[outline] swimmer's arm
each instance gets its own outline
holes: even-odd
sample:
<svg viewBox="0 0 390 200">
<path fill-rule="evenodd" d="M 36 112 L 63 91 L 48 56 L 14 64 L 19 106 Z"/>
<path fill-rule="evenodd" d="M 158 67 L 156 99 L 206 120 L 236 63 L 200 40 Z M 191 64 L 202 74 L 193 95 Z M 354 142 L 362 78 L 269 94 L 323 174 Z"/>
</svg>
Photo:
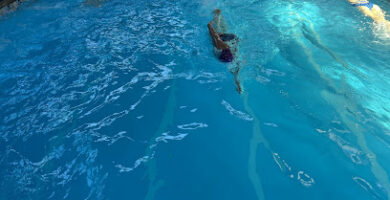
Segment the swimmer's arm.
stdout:
<svg viewBox="0 0 390 200">
<path fill-rule="evenodd" d="M 218 49 L 228 49 L 229 47 L 228 45 L 221 40 L 219 36 L 215 30 L 212 26 L 212 22 L 210 22 L 209 24 L 208 22 L 208 27 L 210 35 L 212 38 L 214 46 Z"/>
</svg>

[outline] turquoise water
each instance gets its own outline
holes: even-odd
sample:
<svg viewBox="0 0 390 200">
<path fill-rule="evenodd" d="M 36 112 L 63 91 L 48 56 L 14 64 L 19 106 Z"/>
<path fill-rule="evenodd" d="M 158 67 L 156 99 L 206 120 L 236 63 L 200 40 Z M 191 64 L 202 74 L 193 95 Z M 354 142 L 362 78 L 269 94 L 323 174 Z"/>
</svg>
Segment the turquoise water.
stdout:
<svg viewBox="0 0 390 200">
<path fill-rule="evenodd" d="M 259 1 L 249 0 L 165 1 L 161 0 L 133 1 L 110 0 L 97 7 L 85 4 L 81 1 L 40 0 L 23 4 L 17 11 L 1 17 L 0 25 L 0 199 L 268 199 L 390 199 L 390 93 L 389 42 L 384 33 L 345 1 L 325 0 L 292 1 L 276 0 Z M 239 78 L 243 87 L 243 95 L 236 92 L 233 77 L 229 71 L 233 66 L 221 63 L 215 58 L 206 25 L 211 18 L 211 10 L 221 8 L 231 31 L 240 37 L 239 60 L 243 66 Z M 376 1 L 385 10 L 390 10 L 390 2 Z"/>
</svg>

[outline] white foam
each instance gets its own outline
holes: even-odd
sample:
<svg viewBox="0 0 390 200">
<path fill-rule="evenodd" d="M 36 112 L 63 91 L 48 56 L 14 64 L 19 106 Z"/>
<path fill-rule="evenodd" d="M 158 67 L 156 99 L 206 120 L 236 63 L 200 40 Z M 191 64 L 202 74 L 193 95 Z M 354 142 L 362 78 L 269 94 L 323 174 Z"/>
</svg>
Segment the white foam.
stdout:
<svg viewBox="0 0 390 200">
<path fill-rule="evenodd" d="M 245 113 L 241 111 L 239 111 L 233 108 L 227 101 L 223 100 L 222 100 L 221 104 L 228 110 L 230 114 L 244 120 L 249 121 L 253 121 L 253 117 L 252 117 L 248 114 Z"/>
<path fill-rule="evenodd" d="M 177 126 L 179 129 L 188 130 L 193 130 L 201 128 L 207 128 L 208 126 L 208 125 L 204 123 L 194 122 L 192 123 L 179 125 Z"/>
</svg>

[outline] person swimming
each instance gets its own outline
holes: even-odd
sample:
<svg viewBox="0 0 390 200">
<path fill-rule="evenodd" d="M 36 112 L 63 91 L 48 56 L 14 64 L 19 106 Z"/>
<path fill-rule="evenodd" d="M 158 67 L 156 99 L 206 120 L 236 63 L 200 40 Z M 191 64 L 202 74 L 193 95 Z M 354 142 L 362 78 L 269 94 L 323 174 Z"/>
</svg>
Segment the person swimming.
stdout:
<svg viewBox="0 0 390 200">
<path fill-rule="evenodd" d="M 207 26 L 214 46 L 215 50 L 217 56 L 221 62 L 229 63 L 234 61 L 237 57 L 238 47 L 238 38 L 235 34 L 227 33 L 227 26 L 225 20 L 221 16 L 221 9 L 217 9 L 213 11 L 214 15 L 214 19 L 209 22 Z M 242 91 L 241 86 L 238 77 L 240 69 L 240 63 L 236 62 L 237 65 L 232 69 L 230 70 L 234 77 L 237 90 L 240 94 Z"/>
<path fill-rule="evenodd" d="M 348 0 L 351 5 L 358 8 L 364 15 L 368 16 L 372 19 L 377 23 L 385 23 L 388 28 L 389 31 L 390 29 L 390 22 L 386 20 L 385 15 L 381 8 L 378 5 L 374 4 L 367 0 Z"/>
<path fill-rule="evenodd" d="M 238 39 L 236 35 L 228 33 L 226 33 L 226 24 L 221 16 L 221 10 L 217 9 L 213 11 L 215 15 L 214 19 L 209 22 L 208 25 L 209 32 L 213 42 L 214 46 L 216 49 L 216 54 L 217 54 L 220 61 L 225 62 L 232 62 L 234 59 L 233 51 L 232 51 L 238 41 Z"/>
</svg>

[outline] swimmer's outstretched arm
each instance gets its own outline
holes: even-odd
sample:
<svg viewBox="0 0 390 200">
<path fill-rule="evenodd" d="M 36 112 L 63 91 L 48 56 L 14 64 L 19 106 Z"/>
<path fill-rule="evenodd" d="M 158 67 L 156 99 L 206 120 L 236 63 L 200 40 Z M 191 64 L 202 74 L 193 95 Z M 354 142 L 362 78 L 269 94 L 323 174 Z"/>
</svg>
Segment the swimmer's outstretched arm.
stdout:
<svg viewBox="0 0 390 200">
<path fill-rule="evenodd" d="M 212 36 L 213 43 L 216 48 L 221 50 L 224 49 L 228 49 L 229 47 L 228 45 L 221 40 L 218 34 L 215 29 L 214 29 L 212 25 L 212 21 L 210 21 L 207 26 L 208 26 L 209 31 L 211 38 Z"/>
</svg>

